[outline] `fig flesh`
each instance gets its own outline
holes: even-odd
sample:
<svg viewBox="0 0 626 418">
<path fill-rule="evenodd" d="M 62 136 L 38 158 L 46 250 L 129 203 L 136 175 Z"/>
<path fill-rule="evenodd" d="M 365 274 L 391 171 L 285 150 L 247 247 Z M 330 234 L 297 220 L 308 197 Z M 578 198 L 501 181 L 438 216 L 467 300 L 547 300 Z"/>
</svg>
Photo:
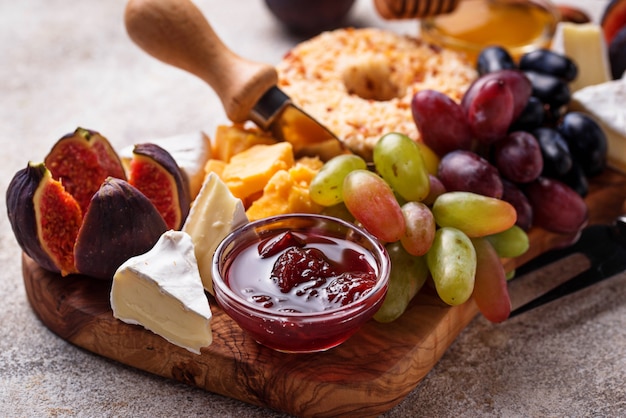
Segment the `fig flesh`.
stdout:
<svg viewBox="0 0 626 418">
<path fill-rule="evenodd" d="M 168 229 L 164 220 L 150 200 L 142 193 L 126 181 L 118 178 L 108 177 L 102 184 L 98 191 L 94 194 L 78 234 L 74 250 L 75 264 L 78 271 L 82 274 L 97 278 L 110 280 L 119 266 L 131 257 L 144 253 L 151 249 L 163 233 Z"/>
<path fill-rule="evenodd" d="M 121 160 L 106 138 L 97 132 L 79 127 L 72 133 L 64 136 L 56 142 L 45 159 L 45 164 L 55 180 L 60 180 L 65 188 L 76 200 L 85 214 L 91 199 L 102 183 L 107 177 L 126 178 L 124 169 Z"/>
<path fill-rule="evenodd" d="M 155 206 L 165 221 L 168 229 L 179 230 L 182 226 L 189 212 L 191 204 L 191 199 L 189 183 L 186 175 L 178 165 L 168 151 L 158 145 L 150 143 L 135 145 L 129 171 L 129 183 L 143 193 Z"/>
<path fill-rule="evenodd" d="M 6 194 L 6 202 L 9 220 L 18 243 L 25 253 L 45 269 L 65 275 L 75 272 L 73 248 L 82 220 L 82 211 L 75 199 L 66 191 L 61 183 L 53 178 L 50 172 L 43 163 L 35 163 L 29 162 L 27 167 L 17 172 L 8 186 Z"/>
</svg>

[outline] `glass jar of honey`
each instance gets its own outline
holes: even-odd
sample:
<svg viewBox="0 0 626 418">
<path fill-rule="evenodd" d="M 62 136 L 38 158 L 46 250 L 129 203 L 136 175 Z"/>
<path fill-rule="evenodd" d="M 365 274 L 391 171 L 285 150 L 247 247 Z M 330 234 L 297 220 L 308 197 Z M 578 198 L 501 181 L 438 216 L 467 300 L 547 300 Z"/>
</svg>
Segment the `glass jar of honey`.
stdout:
<svg viewBox="0 0 626 418">
<path fill-rule="evenodd" d="M 474 61 L 482 49 L 488 46 L 498 45 L 505 47 L 515 60 L 525 53 L 538 48 L 549 46 L 556 30 L 556 26 L 560 18 L 558 10 L 549 0 L 461 0 L 455 10 L 451 13 L 420 20 L 422 38 L 430 43 L 465 52 L 470 60 Z"/>
</svg>

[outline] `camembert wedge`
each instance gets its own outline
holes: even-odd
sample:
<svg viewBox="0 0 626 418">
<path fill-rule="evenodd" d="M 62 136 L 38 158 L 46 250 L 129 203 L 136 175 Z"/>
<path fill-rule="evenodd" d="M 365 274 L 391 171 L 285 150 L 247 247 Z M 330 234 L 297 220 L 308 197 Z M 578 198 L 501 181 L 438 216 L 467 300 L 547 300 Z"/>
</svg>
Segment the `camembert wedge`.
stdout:
<svg viewBox="0 0 626 418">
<path fill-rule="evenodd" d="M 141 325 L 170 342 L 200 355 L 200 348 L 212 344 L 211 320 L 212 315 L 207 297 L 200 278 L 191 237 L 184 232 L 171 230 L 164 233 L 149 252 L 129 259 L 119 267 L 114 276 L 110 297 L 110 301 L 114 317 L 126 323 Z"/>
<path fill-rule="evenodd" d="M 203 285 L 208 292 L 213 294 L 212 277 L 212 261 L 214 252 L 221 241 L 234 229 L 248 222 L 244 207 L 241 199 L 234 197 L 226 184 L 214 173 L 207 173 L 202 187 L 191 208 L 182 230 L 190 235 L 194 244 L 196 256 Z"/>
</svg>

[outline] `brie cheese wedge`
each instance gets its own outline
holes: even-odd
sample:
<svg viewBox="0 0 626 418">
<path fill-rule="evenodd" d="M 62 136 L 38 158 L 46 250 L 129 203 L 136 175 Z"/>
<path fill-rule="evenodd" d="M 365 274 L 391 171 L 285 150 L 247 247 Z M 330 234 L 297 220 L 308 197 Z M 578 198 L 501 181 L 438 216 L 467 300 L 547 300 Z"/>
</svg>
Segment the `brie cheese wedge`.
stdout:
<svg viewBox="0 0 626 418">
<path fill-rule="evenodd" d="M 587 87 L 574 93 L 569 106 L 570 110 L 580 111 L 591 115 L 602 128 L 607 138 L 608 144 L 608 164 L 614 168 L 626 173 L 626 76 L 621 79 Z"/>
<path fill-rule="evenodd" d="M 244 206 L 241 199 L 234 197 L 228 187 L 216 174 L 211 172 L 206 175 L 202 188 L 193 203 L 188 216 L 181 230 L 191 236 L 194 246 L 200 273 L 204 287 L 209 293 L 213 294 L 212 271 L 213 255 L 218 245 L 231 231 L 248 222 Z"/>
<path fill-rule="evenodd" d="M 209 137 L 204 132 L 194 132 L 163 138 L 146 141 L 157 145 L 166 150 L 173 158 L 181 169 L 188 177 L 192 200 L 197 195 L 203 183 L 205 174 L 204 167 L 206 163 L 212 156 L 211 145 Z M 128 169 L 131 160 L 133 156 L 134 145 L 123 148 L 119 153 L 121 159 L 124 166 Z"/>
<path fill-rule="evenodd" d="M 171 230 L 164 233 L 152 249 L 146 253 L 129 259 L 119 267 L 114 276 L 110 297 L 110 301 L 114 317 L 126 323 L 140 325 L 171 342 L 196 354 L 200 354 L 200 348 L 212 344 L 212 333 L 210 324 L 212 315 L 207 296 L 204 291 L 199 274 L 192 241 L 189 235 L 180 231 Z"/>
</svg>

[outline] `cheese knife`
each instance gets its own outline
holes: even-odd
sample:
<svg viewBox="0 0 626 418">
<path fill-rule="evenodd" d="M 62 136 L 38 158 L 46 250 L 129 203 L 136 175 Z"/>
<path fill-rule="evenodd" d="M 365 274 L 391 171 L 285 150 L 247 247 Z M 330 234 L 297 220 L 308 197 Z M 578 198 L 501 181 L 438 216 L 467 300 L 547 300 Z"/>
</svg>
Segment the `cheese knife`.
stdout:
<svg viewBox="0 0 626 418">
<path fill-rule="evenodd" d="M 510 314 L 510 318 L 521 314 L 535 308 L 614 276 L 626 270 L 626 214 L 616 218 L 611 225 L 594 225 L 586 227 L 582 232 L 580 237 L 573 245 L 544 253 L 517 269 L 517 277 L 513 282 L 521 281 L 523 286 L 524 277 L 535 273 L 553 264 L 565 262 L 572 256 L 577 255 L 583 256 L 587 261 L 585 269 L 570 279 L 563 282 L 550 289 L 536 298 L 515 308 Z"/>
<path fill-rule="evenodd" d="M 125 25 L 130 38 L 145 51 L 157 59 L 191 73 L 209 84 L 218 95 L 228 118 L 235 123 L 253 122 L 263 130 L 271 132 L 276 139 L 291 142 L 296 155 L 319 156 L 323 161 L 347 151 L 347 147 L 332 132 L 295 105 L 287 95 L 277 87 L 278 77 L 276 69 L 271 65 L 250 61 L 235 54 L 218 37 L 201 11 L 190 0 L 129 0 L 125 10 Z"/>
</svg>

